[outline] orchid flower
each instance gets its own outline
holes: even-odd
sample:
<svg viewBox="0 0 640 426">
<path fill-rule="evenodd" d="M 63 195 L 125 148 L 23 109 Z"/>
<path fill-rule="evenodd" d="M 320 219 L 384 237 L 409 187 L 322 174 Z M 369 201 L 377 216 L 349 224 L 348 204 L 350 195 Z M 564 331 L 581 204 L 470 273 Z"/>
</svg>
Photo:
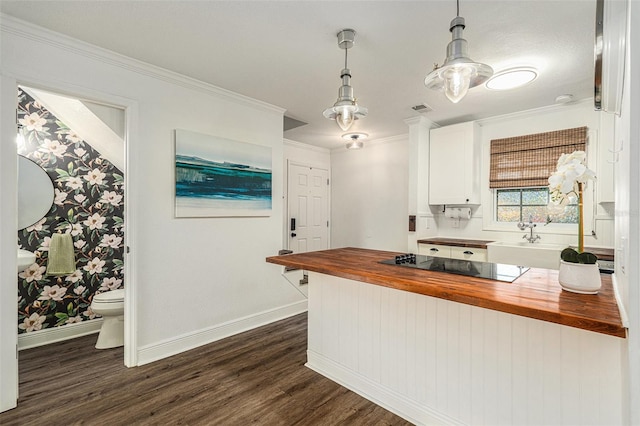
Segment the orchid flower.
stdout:
<svg viewBox="0 0 640 426">
<path fill-rule="evenodd" d="M 578 183 L 585 183 L 589 180 L 596 178 L 594 172 L 586 167 L 586 153 L 583 151 L 575 151 L 570 154 L 562 154 L 558 160 L 556 172 L 551 175 L 548 180 L 552 202 L 559 202 L 567 195 L 571 193 L 578 194 Z"/>
</svg>

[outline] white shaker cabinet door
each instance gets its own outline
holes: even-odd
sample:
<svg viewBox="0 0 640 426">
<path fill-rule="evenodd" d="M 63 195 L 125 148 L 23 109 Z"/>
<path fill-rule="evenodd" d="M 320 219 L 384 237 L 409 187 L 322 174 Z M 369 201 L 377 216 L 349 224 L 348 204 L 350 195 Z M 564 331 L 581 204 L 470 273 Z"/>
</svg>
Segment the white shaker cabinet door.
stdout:
<svg viewBox="0 0 640 426">
<path fill-rule="evenodd" d="M 429 204 L 436 205 L 457 205 L 480 204 L 480 164 L 481 152 L 476 122 L 469 122 L 430 130 L 429 166 Z"/>
</svg>

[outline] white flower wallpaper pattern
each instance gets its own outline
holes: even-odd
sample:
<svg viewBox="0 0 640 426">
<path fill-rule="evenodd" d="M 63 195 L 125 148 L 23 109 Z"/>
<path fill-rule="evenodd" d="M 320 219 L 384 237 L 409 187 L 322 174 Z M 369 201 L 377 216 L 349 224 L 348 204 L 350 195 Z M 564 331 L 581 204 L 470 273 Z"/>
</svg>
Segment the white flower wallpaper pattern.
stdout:
<svg viewBox="0 0 640 426">
<path fill-rule="evenodd" d="M 47 216 L 31 226 L 18 231 L 18 247 L 37 253 L 37 262 L 18 274 L 18 333 L 26 333 L 70 324 L 96 318 L 90 307 L 93 296 L 98 293 L 123 288 L 124 231 L 123 227 L 124 197 L 124 182 L 122 172 L 81 139 L 70 129 L 24 91 L 18 90 L 18 153 L 37 163 L 47 172 L 54 184 L 55 192 L 54 202 Z M 74 240 L 76 263 L 76 269 L 72 274 L 60 277 L 46 276 L 46 269 L 49 243 L 53 232 L 69 232 Z"/>
</svg>

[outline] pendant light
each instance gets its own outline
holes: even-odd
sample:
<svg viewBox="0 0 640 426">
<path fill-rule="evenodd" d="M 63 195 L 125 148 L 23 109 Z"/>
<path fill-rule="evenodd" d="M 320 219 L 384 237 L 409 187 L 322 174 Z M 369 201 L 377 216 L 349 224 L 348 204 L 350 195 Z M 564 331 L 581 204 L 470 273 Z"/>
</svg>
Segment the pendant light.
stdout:
<svg viewBox="0 0 640 426">
<path fill-rule="evenodd" d="M 326 109 L 323 114 L 326 118 L 335 120 L 343 131 L 347 131 L 356 119 L 366 116 L 368 110 L 364 107 L 358 106 L 356 100 L 353 95 L 353 89 L 350 85 L 351 74 L 347 64 L 347 51 L 354 45 L 355 35 L 355 31 L 351 29 L 344 29 L 337 34 L 339 47 L 345 50 L 345 64 L 344 68 L 341 72 L 342 85 L 339 89 L 338 98 L 335 104 L 331 107 Z"/>
<path fill-rule="evenodd" d="M 444 91 L 448 99 L 453 103 L 457 103 L 466 95 L 468 90 L 483 83 L 493 75 L 493 69 L 485 64 L 475 62 L 468 57 L 468 50 L 467 41 L 461 36 L 465 27 L 465 21 L 463 17 L 459 16 L 459 0 L 456 0 L 457 12 L 457 16 L 451 21 L 450 28 L 452 35 L 452 40 L 447 47 L 447 56 L 443 65 L 439 68 L 436 63 L 433 71 L 427 75 L 424 82 L 426 87 L 435 90 Z"/>
</svg>

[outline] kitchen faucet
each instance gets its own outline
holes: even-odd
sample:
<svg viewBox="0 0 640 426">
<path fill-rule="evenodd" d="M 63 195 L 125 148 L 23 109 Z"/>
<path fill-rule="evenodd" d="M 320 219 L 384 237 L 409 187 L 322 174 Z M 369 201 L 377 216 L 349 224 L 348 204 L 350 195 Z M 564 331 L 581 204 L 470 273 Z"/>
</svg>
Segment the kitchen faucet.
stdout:
<svg viewBox="0 0 640 426">
<path fill-rule="evenodd" d="M 530 223 L 526 224 L 523 222 L 519 222 L 517 225 L 520 230 L 524 230 L 528 228 L 529 228 L 530 232 L 530 234 L 525 234 L 522 238 L 527 240 L 529 243 L 533 243 L 537 240 L 542 238 L 538 234 L 534 235 L 533 230 L 537 225 L 538 224 L 533 223 L 532 217 L 530 214 L 529 218 L 529 222 Z"/>
</svg>

